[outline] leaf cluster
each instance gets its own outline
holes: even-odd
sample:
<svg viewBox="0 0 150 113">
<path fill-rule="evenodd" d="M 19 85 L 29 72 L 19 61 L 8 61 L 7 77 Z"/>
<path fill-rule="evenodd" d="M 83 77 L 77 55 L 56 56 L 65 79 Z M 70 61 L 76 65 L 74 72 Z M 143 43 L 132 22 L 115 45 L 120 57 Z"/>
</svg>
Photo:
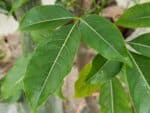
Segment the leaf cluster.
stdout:
<svg viewBox="0 0 150 113">
<path fill-rule="evenodd" d="M 50 95 L 60 95 L 62 85 L 67 74 L 70 72 L 74 62 L 74 59 L 82 39 L 89 47 L 94 49 L 97 53 L 94 59 L 81 70 L 79 77 L 75 84 L 75 97 L 83 97 L 91 95 L 93 92 L 100 91 L 100 105 L 102 113 L 131 113 L 131 102 L 137 113 L 150 113 L 150 70 L 149 72 L 150 64 L 150 33 L 141 35 L 130 41 L 125 40 L 116 25 L 131 28 L 150 27 L 150 3 L 146 3 L 144 4 L 136 5 L 124 12 L 124 14 L 114 23 L 112 23 L 101 16 L 97 15 L 85 15 L 82 17 L 77 17 L 63 7 L 56 5 L 37 6 L 27 12 L 20 23 L 20 29 L 26 32 L 30 32 L 34 38 L 37 47 L 30 58 L 26 63 L 16 64 L 16 68 L 12 69 L 12 72 L 6 77 L 2 86 L 2 93 L 4 98 L 8 99 L 15 94 L 12 90 L 18 90 L 16 91 L 23 89 L 33 112 L 36 112 L 39 107 L 44 104 Z M 13 79 L 12 74 L 13 72 L 16 76 Z M 122 83 L 127 83 L 125 88 Z M 20 74 L 17 70 L 22 70 Z M 18 80 L 20 85 L 16 85 Z M 10 80 L 11 82 L 14 85 L 10 85 Z M 129 93 L 132 99 L 130 99 Z"/>
</svg>

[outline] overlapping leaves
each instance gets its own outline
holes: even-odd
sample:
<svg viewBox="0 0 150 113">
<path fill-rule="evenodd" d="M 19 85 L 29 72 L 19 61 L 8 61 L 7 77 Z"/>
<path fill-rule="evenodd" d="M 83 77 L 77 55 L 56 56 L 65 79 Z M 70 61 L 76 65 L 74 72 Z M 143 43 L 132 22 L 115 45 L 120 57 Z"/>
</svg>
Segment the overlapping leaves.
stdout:
<svg viewBox="0 0 150 113">
<path fill-rule="evenodd" d="M 55 5 L 49 6 L 39 6 L 32 9 L 24 16 L 21 22 L 20 28 L 24 31 L 32 31 L 36 37 L 40 33 L 39 39 L 37 39 L 38 45 L 34 52 L 32 57 L 28 64 L 24 80 L 24 89 L 30 104 L 34 111 L 48 99 L 49 95 L 53 95 L 59 92 L 65 77 L 70 71 L 73 64 L 75 54 L 79 46 L 80 41 L 80 37 L 91 47 L 95 49 L 101 55 L 97 55 L 93 61 L 93 62 L 89 64 L 81 71 L 79 79 L 76 83 L 76 96 L 79 97 L 87 96 L 100 89 L 102 84 L 100 106 L 101 104 L 102 113 L 131 113 L 129 104 L 128 106 L 127 96 L 123 88 L 119 82 L 116 78 L 114 78 L 121 69 L 123 63 L 126 67 L 126 74 L 130 92 L 133 101 L 136 109 L 137 113 L 150 113 L 149 99 L 150 101 L 150 76 L 149 70 L 150 64 L 149 45 L 149 34 L 143 35 L 129 42 L 128 43 L 141 55 L 131 54 L 129 55 L 127 50 L 122 36 L 118 29 L 111 23 L 102 17 L 94 15 L 85 16 L 85 17 L 78 19 L 72 15 L 69 11 L 59 6 Z M 123 26 L 132 28 L 139 27 L 146 27 L 150 26 L 149 18 L 150 10 L 150 4 L 148 3 L 146 4 L 138 5 L 126 11 L 124 15 L 117 21 L 117 24 Z M 50 31 L 53 30 L 53 32 L 49 33 L 46 31 Z M 46 32 L 46 37 L 43 41 L 42 37 L 45 37 Z M 80 36 L 80 29 L 82 36 Z M 131 65 L 125 65 L 133 63 Z M 43 30 L 45 32 L 40 32 Z"/>
<path fill-rule="evenodd" d="M 137 52 L 138 53 L 144 56 L 150 57 L 150 33 L 145 34 L 141 35 L 130 41 L 128 43 L 132 48 L 133 46 L 133 50 L 134 48 Z"/>
</svg>

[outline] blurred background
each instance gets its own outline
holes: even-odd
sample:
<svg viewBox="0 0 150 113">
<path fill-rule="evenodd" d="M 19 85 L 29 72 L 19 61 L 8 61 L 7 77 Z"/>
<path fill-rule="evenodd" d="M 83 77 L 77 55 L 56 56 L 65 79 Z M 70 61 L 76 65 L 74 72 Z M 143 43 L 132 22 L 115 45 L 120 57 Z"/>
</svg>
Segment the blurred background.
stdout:
<svg viewBox="0 0 150 113">
<path fill-rule="evenodd" d="M 40 0 L 31 0 L 23 6 L 18 8 L 12 16 L 7 16 L 9 15 L 5 8 L 9 8 L 9 6 L 5 7 L 2 0 L 0 0 L 0 79 L 4 79 L 3 78 L 15 63 L 17 58 L 23 54 L 27 54 L 33 50 L 34 46 L 34 39 L 30 38 L 30 34 L 22 33 L 18 30 L 20 19 L 24 13 L 34 6 L 41 4 L 45 5 L 48 4 L 58 4 L 64 6 L 74 13 L 75 15 L 80 16 L 87 13 L 95 13 L 99 15 L 102 15 L 108 19 L 113 22 L 123 13 L 125 9 L 137 4 L 146 2 L 150 2 L 150 0 Z M 77 57 L 72 70 L 69 75 L 66 79 L 63 88 L 63 93 L 66 98 L 65 102 L 57 97 L 50 97 L 48 102 L 40 109 L 39 113 L 100 113 L 98 103 L 98 98 L 100 94 L 99 92 L 95 93 L 88 97 L 79 99 L 74 98 L 74 82 L 77 80 L 79 72 L 85 64 L 91 60 L 95 54 L 95 52 L 87 47 L 83 42 L 80 46 Z M 25 99 L 23 94 L 19 100 L 15 102 L 11 102 L 3 101 L 0 104 L 0 113 L 29 113 L 29 108 L 26 103 Z M 133 31 L 132 29 L 125 29 L 118 27 L 126 39 L 129 40 L 138 35 L 146 32 L 150 32 L 150 29 L 146 28 L 147 29 L 137 29 Z M 6 0 L 8 3 L 13 4 L 13 0 Z"/>
</svg>

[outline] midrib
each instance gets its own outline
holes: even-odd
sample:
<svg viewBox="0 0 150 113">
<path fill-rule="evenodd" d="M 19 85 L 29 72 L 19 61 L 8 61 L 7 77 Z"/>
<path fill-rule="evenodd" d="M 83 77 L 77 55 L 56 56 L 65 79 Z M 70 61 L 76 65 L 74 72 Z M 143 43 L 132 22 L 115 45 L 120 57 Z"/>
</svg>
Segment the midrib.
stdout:
<svg viewBox="0 0 150 113">
<path fill-rule="evenodd" d="M 81 20 L 82 22 L 89 27 L 92 31 L 96 33 L 96 35 L 100 38 L 109 46 L 121 57 L 123 57 L 111 44 L 107 41 L 106 41 L 104 37 L 100 34 L 91 26 L 85 21 L 82 19 Z"/>
<path fill-rule="evenodd" d="M 40 92 L 38 98 L 39 99 L 45 87 L 49 77 L 50 77 L 52 71 L 57 63 L 57 61 L 59 58 L 66 44 L 69 39 L 72 32 L 76 25 L 75 23 L 69 32 L 66 39 L 65 40 L 61 48 L 60 49 L 60 50 L 57 55 L 56 58 L 53 63 L 48 74 L 48 75 L 45 80 Z M 38 100 L 37 99 L 37 101 L 38 101 Z M 37 103 L 37 102 L 36 101 L 36 103 Z"/>
<path fill-rule="evenodd" d="M 112 80 L 110 80 L 110 93 L 111 101 L 110 99 L 111 103 L 110 101 L 111 105 L 111 110 L 112 112 L 110 113 L 115 113 L 114 110 L 114 100 L 113 89 Z"/>
</svg>

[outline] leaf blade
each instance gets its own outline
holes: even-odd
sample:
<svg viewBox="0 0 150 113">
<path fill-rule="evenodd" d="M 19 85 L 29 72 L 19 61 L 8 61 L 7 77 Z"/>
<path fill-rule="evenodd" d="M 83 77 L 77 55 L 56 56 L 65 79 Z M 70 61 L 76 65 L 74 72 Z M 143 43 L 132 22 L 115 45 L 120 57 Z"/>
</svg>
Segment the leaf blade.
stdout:
<svg viewBox="0 0 150 113">
<path fill-rule="evenodd" d="M 45 102 L 49 95 L 55 94 L 57 90 L 61 87 L 61 84 L 64 78 L 69 72 L 71 69 L 71 68 L 76 51 L 79 45 L 80 39 L 80 34 L 77 28 L 77 25 L 75 24 L 73 25 L 69 25 L 58 30 L 59 31 L 54 32 L 51 40 L 49 41 L 47 41 L 39 46 L 35 52 L 28 66 L 28 70 L 26 73 L 26 75 L 24 81 L 25 91 L 29 99 L 31 105 L 33 109 L 35 109 Z M 34 78 L 35 83 L 35 84 L 33 87 L 31 78 Z M 40 57 L 44 60 L 43 61 L 39 61 Z M 50 52 L 52 54 L 46 54 Z M 35 77 L 37 78 L 35 80 L 34 76 Z M 38 85 L 39 87 L 35 86 Z M 38 71 L 36 70 L 39 69 Z M 32 88 L 31 86 L 32 84 Z"/>
<path fill-rule="evenodd" d="M 9 71 L 4 79 L 4 81 L 2 83 L 1 91 L 2 97 L 3 99 L 13 101 L 17 101 L 20 96 L 21 92 L 22 88 L 23 89 L 22 85 L 22 81 L 25 74 L 26 69 L 28 61 L 29 61 L 29 57 L 25 58 L 26 57 L 20 57 L 16 62 L 13 68 Z"/>
<path fill-rule="evenodd" d="M 150 73 L 148 69 L 149 69 L 150 61 L 150 59 L 147 57 L 142 56 L 134 54 L 130 55 L 133 63 L 133 67 L 130 67 L 126 66 L 126 71 L 127 79 L 130 91 L 131 96 L 133 100 L 136 110 L 139 113 L 149 113 L 150 111 L 150 106 L 146 106 L 149 105 L 150 95 L 150 81 L 149 77 Z"/>
<path fill-rule="evenodd" d="M 150 3 L 143 3 L 145 4 L 140 4 L 132 7 L 130 8 L 126 11 L 125 12 L 119 19 L 116 23 L 118 25 L 119 25 L 130 28 L 145 27 L 150 27 L 150 21 L 149 23 L 150 17 Z"/>
<path fill-rule="evenodd" d="M 132 40 L 128 42 L 127 43 L 132 47 L 140 54 L 147 57 L 150 57 L 150 51 L 149 53 L 150 49 L 150 33 L 146 33 L 148 34 L 144 34 L 139 36 Z"/>
<path fill-rule="evenodd" d="M 129 64 L 129 59 L 127 53 L 124 42 L 123 41 L 122 36 L 116 27 L 108 21 L 101 17 L 95 15 L 91 15 L 86 17 L 82 19 L 81 18 L 80 30 L 82 34 L 83 40 L 90 46 L 98 51 L 104 57 L 110 60 L 114 60 L 124 62 L 128 62 Z M 116 39 L 116 40 L 114 39 L 115 37 Z M 107 28 L 107 32 L 106 30 Z M 94 36 L 94 40 L 93 38 Z M 101 27 L 102 26 L 104 27 Z M 105 49 L 106 48 L 108 49 Z"/>
<path fill-rule="evenodd" d="M 23 18 L 21 22 L 20 29 L 24 31 L 38 30 L 45 29 L 49 30 L 54 29 L 60 26 L 61 25 L 63 25 L 73 19 L 73 15 L 67 10 L 60 6 L 56 5 L 47 5 L 45 6 L 38 6 L 33 8 L 28 12 L 26 14 Z M 58 12 L 60 13 L 55 13 Z"/>
<path fill-rule="evenodd" d="M 100 84 L 89 84 L 86 82 L 87 78 L 88 78 L 92 75 L 95 74 L 95 71 L 96 73 L 99 66 L 99 64 L 97 62 L 97 58 L 96 58 L 91 62 L 93 63 L 90 63 L 86 64 L 80 72 L 79 75 L 79 77 L 75 83 L 75 97 L 79 98 L 82 97 L 90 96 L 91 94 L 95 92 L 100 88 Z M 105 60 L 104 58 L 103 60 Z"/>
<path fill-rule="evenodd" d="M 101 112 L 104 113 L 132 113 L 131 110 L 131 106 L 129 104 L 129 99 L 120 82 L 117 78 L 113 78 L 112 80 L 108 81 L 101 87 L 100 96 L 100 104 Z"/>
</svg>

